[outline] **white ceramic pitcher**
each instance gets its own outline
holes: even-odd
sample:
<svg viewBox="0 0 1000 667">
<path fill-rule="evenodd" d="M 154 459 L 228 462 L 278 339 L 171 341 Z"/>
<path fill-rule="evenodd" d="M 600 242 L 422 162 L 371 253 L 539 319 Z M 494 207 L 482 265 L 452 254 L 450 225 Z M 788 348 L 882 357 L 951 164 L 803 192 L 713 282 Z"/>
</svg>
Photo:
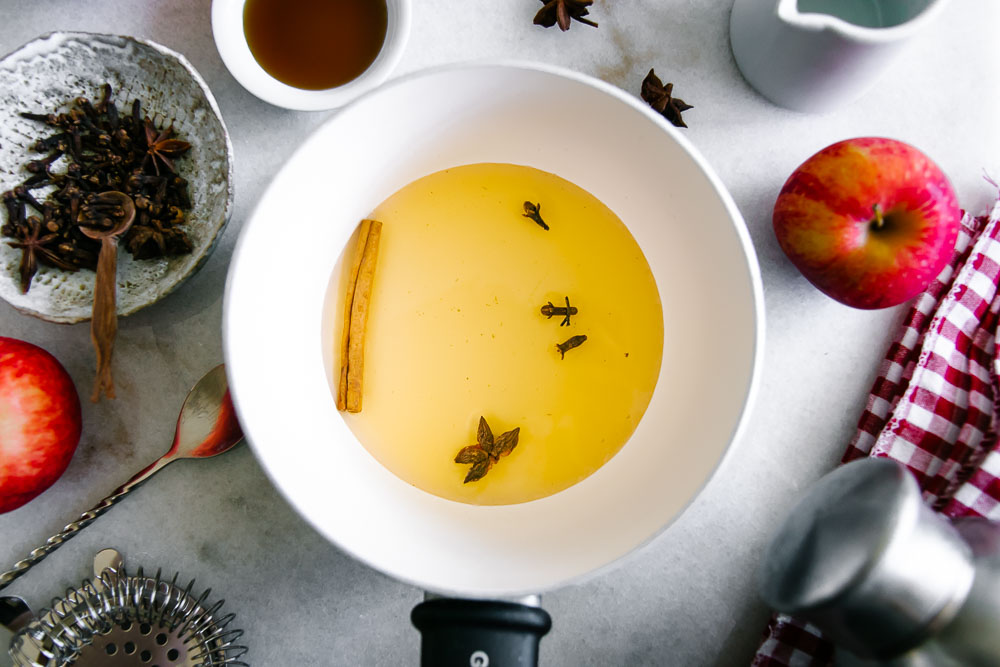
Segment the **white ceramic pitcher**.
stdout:
<svg viewBox="0 0 1000 667">
<path fill-rule="evenodd" d="M 795 110 L 811 112 L 825 111 L 854 101 L 870 88 L 915 35 L 942 10 L 947 0 L 735 0 L 730 21 L 731 46 L 737 63 L 747 81 L 762 94 L 778 105 Z"/>
</svg>

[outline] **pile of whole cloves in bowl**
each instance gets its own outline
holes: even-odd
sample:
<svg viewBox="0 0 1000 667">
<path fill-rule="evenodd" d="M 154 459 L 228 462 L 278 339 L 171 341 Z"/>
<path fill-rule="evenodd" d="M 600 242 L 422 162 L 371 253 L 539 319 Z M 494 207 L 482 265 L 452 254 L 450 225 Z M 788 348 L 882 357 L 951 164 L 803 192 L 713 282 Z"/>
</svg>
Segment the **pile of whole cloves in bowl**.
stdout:
<svg viewBox="0 0 1000 667">
<path fill-rule="evenodd" d="M 96 269 L 100 243 L 86 236 L 79 228 L 84 225 L 111 228 L 111 218 L 122 215 L 120 208 L 94 201 L 101 192 L 120 191 L 132 197 L 137 213 L 135 222 L 123 236 L 123 245 L 137 260 L 188 253 L 193 248 L 183 228 L 186 212 L 191 206 L 186 180 L 177 175 L 173 161 L 189 150 L 190 144 L 175 138 L 173 127 L 157 128 L 149 117 L 143 115 L 141 100 L 135 99 L 129 112 L 121 115 L 112 99 L 111 84 L 103 84 L 101 100 L 96 103 L 79 96 L 68 113 L 43 113 L 21 112 L 20 116 L 46 124 L 54 133 L 35 142 L 31 149 L 48 155 L 26 162 L 25 169 L 31 175 L 20 185 L 1 194 L 8 220 L 0 229 L 5 236 L 16 240 L 9 245 L 21 249 L 20 289 L 27 293 L 39 263 L 63 270 Z M 33 190 L 49 185 L 55 188 L 42 203 L 34 196 Z M 57 160 L 65 163 L 61 171 L 52 166 Z"/>
<path fill-rule="evenodd" d="M 55 323 L 72 324 L 90 321 L 90 335 L 96 351 L 96 381 L 93 398 L 114 397 L 111 358 L 119 317 L 129 315 L 169 295 L 204 264 L 221 237 L 233 209 L 233 149 L 220 111 L 205 81 L 183 55 L 149 40 L 121 35 L 58 31 L 39 36 L 0 59 L 0 298 L 22 313 Z"/>
</svg>

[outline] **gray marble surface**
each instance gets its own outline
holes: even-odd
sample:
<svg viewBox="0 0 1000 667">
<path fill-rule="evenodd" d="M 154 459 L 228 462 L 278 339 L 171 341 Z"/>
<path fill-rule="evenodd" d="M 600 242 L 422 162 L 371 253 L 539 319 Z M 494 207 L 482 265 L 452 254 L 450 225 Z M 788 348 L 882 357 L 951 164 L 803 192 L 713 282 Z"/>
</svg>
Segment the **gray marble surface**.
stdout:
<svg viewBox="0 0 1000 667">
<path fill-rule="evenodd" d="M 651 66 L 690 104 L 687 135 L 717 170 L 745 216 L 762 268 L 766 298 L 767 342 L 761 389 L 748 432 L 703 494 L 663 536 L 609 574 L 544 595 L 555 626 L 541 646 L 544 665 L 740 665 L 749 663 L 768 612 L 755 595 L 754 574 L 764 543 L 792 499 L 836 463 L 851 434 L 899 309 L 862 313 L 837 304 L 813 289 L 784 258 L 771 232 L 770 210 L 784 178 L 805 158 L 826 144 L 855 135 L 887 135 L 913 143 L 933 157 L 951 178 L 965 207 L 979 212 L 995 195 L 982 170 L 1000 178 L 1000 66 L 991 47 L 1000 18 L 1000 5 L 992 0 L 954 1 L 874 90 L 848 108 L 822 116 L 791 113 L 768 104 L 743 82 L 728 49 L 729 2 L 704 0 L 597 0 L 591 12 L 600 29 L 576 25 L 566 34 L 530 25 L 538 0 L 415 0 L 413 32 L 398 73 L 461 60 L 514 57 L 570 66 L 634 92 Z M 89 574 L 93 553 L 106 546 L 116 546 L 132 564 L 181 572 L 213 590 L 238 617 L 254 666 L 417 664 L 419 638 L 407 616 L 423 594 L 352 561 L 315 534 L 274 491 L 247 447 L 217 459 L 173 465 L 8 589 L 38 608 Z M 233 245 L 264 187 L 282 162 L 330 113 L 298 113 L 272 107 L 246 93 L 227 72 L 212 43 L 208 0 L 135 1 L 0 0 L 0 52 L 6 53 L 39 34 L 58 29 L 121 33 L 151 38 L 187 55 L 214 91 L 232 135 L 236 160 L 236 208 L 222 242 L 202 271 L 165 300 L 121 322 L 115 360 L 119 399 L 84 407 L 84 437 L 66 475 L 40 498 L 0 518 L 0 570 L 11 564 L 168 448 L 177 411 L 189 387 L 222 357 L 220 326 L 223 286 Z M 31 319 L 0 302 L 0 334 L 41 344 L 62 360 L 86 397 L 95 368 L 87 325 L 62 326 Z"/>
</svg>

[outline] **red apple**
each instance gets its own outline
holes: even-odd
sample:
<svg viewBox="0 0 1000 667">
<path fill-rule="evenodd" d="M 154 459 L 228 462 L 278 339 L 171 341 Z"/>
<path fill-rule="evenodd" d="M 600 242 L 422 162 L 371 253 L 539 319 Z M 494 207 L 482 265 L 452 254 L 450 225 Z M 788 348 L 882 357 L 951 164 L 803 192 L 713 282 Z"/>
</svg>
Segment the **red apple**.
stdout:
<svg viewBox="0 0 1000 667">
<path fill-rule="evenodd" d="M 910 145 L 892 139 L 868 137 L 845 140 L 824 148 L 800 165 L 784 184 L 774 207 L 773 223 L 778 242 L 791 261 L 812 284 L 832 298 L 855 308 L 872 309 L 897 305 L 919 294 L 942 270 L 952 257 L 961 216 L 953 189 L 943 172 L 925 155 Z"/>
<path fill-rule="evenodd" d="M 64 472 L 79 442 L 81 434 L 81 409 L 78 394 L 70 377 L 58 360 L 38 346 L 12 338 L 0 337 L 0 513 L 18 508 L 51 486 Z"/>
</svg>

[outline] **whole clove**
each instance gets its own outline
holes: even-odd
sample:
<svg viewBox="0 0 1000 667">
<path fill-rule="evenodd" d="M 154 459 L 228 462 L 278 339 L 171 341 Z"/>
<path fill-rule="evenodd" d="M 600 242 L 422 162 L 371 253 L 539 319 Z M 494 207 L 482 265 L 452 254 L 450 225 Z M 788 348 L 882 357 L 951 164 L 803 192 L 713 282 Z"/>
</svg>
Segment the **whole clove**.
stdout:
<svg viewBox="0 0 1000 667">
<path fill-rule="evenodd" d="M 560 354 L 560 358 L 564 359 L 566 352 L 583 344 L 587 339 L 587 335 L 575 335 L 562 343 L 555 345 Z"/>
<path fill-rule="evenodd" d="M 525 201 L 522 206 L 525 212 L 521 215 L 532 220 L 544 230 L 548 231 L 550 228 L 546 222 L 541 217 L 541 203 L 533 203 L 529 201 Z"/>
<path fill-rule="evenodd" d="M 579 310 L 575 307 L 571 306 L 567 295 L 565 298 L 566 307 L 556 306 L 550 301 L 541 307 L 541 314 L 550 319 L 554 316 L 564 316 L 559 326 L 569 326 L 571 323 L 571 316 L 576 315 Z"/>
</svg>

